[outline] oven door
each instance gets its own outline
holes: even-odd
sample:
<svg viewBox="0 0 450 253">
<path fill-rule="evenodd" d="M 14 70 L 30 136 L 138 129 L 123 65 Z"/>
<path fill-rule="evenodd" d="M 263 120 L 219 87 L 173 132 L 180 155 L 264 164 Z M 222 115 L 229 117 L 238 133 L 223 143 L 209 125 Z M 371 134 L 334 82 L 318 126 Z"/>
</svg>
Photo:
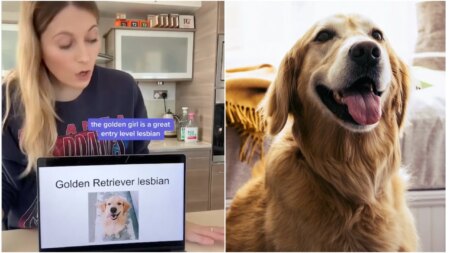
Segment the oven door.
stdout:
<svg viewBox="0 0 450 253">
<path fill-rule="evenodd" d="M 225 96 L 224 83 L 225 79 L 224 74 L 224 34 L 219 34 L 217 38 L 216 76 L 215 85 L 215 100 L 213 130 L 213 145 L 212 149 L 213 153 L 213 162 L 224 162 L 224 136 L 225 132 L 224 121 L 225 120 L 224 107 Z"/>
<path fill-rule="evenodd" d="M 213 162 L 224 162 L 224 129 L 225 131 L 224 125 L 224 121 L 225 117 L 224 112 L 224 87 L 220 88 L 215 88 L 215 94 L 216 100 L 214 109 L 213 142 L 212 150 L 213 156 Z"/>
</svg>

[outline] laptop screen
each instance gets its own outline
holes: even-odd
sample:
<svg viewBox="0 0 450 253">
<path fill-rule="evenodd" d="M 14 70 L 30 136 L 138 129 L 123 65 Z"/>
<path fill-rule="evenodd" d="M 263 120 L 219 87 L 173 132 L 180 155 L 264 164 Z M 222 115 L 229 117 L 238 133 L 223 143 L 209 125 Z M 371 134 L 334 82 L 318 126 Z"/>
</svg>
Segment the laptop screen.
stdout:
<svg viewBox="0 0 450 253">
<path fill-rule="evenodd" d="M 116 250 L 184 250 L 185 159 L 184 155 L 175 155 L 153 156 L 145 155 L 139 156 L 45 158 L 38 161 L 38 177 L 40 250 Z"/>
</svg>

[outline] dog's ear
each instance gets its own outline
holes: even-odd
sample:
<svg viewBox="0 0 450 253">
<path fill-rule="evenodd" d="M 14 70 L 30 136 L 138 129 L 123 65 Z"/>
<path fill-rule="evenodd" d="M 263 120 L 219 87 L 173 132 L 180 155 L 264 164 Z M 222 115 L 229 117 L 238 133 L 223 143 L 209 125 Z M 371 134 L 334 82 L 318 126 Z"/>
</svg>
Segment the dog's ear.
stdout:
<svg viewBox="0 0 450 253">
<path fill-rule="evenodd" d="M 281 131 L 285 125 L 288 118 L 288 114 L 292 111 L 293 101 L 296 95 L 297 80 L 299 72 L 299 68 L 296 61 L 294 54 L 291 49 L 285 56 L 280 64 L 276 78 L 271 84 L 265 96 L 263 103 L 262 103 L 264 115 L 268 122 L 270 134 L 275 135 Z"/>
<path fill-rule="evenodd" d="M 129 201 L 123 200 L 124 212 L 125 213 L 129 210 L 131 206 L 128 202 Z"/>
<path fill-rule="evenodd" d="M 106 208 L 106 202 L 104 201 L 101 202 L 97 204 L 99 205 L 97 205 L 99 209 L 103 212 L 105 212 Z"/>
<path fill-rule="evenodd" d="M 392 106 L 395 108 L 396 120 L 400 130 L 401 129 L 405 120 L 405 116 L 410 92 L 410 80 L 409 71 L 407 65 L 404 63 L 391 51 L 390 54 L 391 62 L 391 66 L 393 74 L 395 85 L 396 90 L 394 90 L 395 97 L 393 97 Z"/>
</svg>

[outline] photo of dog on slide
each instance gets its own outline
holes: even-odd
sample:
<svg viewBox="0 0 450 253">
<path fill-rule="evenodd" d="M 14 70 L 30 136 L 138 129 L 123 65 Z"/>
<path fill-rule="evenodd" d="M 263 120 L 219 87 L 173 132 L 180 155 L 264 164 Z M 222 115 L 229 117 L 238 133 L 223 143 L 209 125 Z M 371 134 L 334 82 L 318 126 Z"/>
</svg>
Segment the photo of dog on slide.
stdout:
<svg viewBox="0 0 450 253">
<path fill-rule="evenodd" d="M 94 227 L 93 232 L 90 237 L 91 241 L 100 242 L 129 240 L 138 239 L 137 204 L 137 192 L 131 192 L 127 191 L 124 192 L 90 193 L 89 203 L 91 212 L 90 219 L 93 213 L 95 218 L 91 219 L 90 227 Z"/>
<path fill-rule="evenodd" d="M 120 233 L 125 230 L 126 226 L 126 222 L 128 218 L 128 211 L 131 206 L 130 205 L 125 198 L 117 195 L 113 195 L 104 201 L 100 202 L 98 206 L 100 208 L 102 215 L 102 224 L 104 232 L 106 238 L 113 236 L 116 238 L 120 238 Z"/>
</svg>

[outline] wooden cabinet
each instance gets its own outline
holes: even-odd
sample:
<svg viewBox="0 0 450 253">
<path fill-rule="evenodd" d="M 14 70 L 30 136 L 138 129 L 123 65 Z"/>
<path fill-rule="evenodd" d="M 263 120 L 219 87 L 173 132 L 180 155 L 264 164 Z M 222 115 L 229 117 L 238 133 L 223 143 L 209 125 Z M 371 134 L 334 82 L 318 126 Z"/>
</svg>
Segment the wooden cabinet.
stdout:
<svg viewBox="0 0 450 253">
<path fill-rule="evenodd" d="M 211 206 L 210 209 L 214 210 L 217 209 L 224 209 L 224 164 L 222 163 L 213 163 L 211 167 L 211 188 L 210 186 L 211 192 L 210 202 Z"/>
<path fill-rule="evenodd" d="M 150 29 L 112 28 L 105 36 L 105 45 L 106 53 L 113 56 L 114 60 L 108 63 L 107 66 L 113 68 L 125 71 L 131 74 L 136 80 L 169 80 L 173 81 L 182 80 L 188 80 L 192 79 L 193 62 L 193 54 L 194 32 L 190 29 Z"/>
<path fill-rule="evenodd" d="M 206 149 L 194 149 L 177 152 L 168 152 L 166 151 L 160 152 L 152 150 L 150 154 L 185 154 L 186 158 L 186 212 L 208 210 L 210 205 L 209 201 L 210 193 L 209 187 L 210 185 L 210 172 L 211 148 Z"/>
</svg>

